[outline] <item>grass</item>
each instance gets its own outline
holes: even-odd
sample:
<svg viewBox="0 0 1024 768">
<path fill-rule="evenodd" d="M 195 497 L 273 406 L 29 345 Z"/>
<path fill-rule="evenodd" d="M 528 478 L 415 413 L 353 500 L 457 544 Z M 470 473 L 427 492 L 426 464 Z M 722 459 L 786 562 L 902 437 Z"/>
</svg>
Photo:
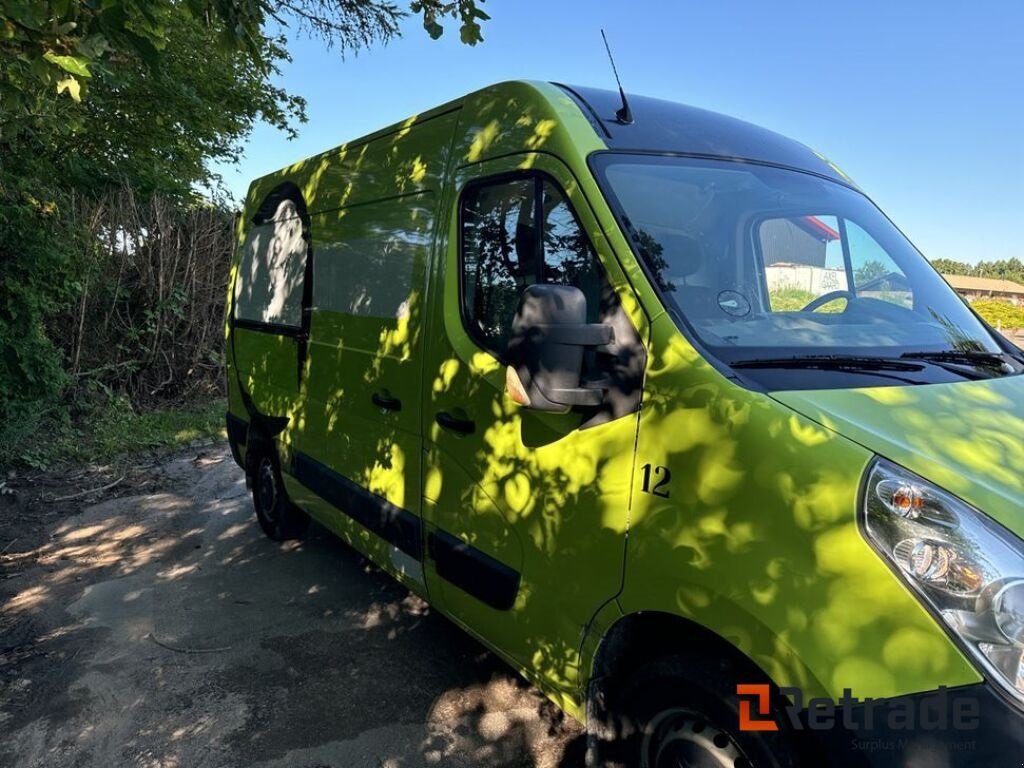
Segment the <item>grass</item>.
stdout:
<svg viewBox="0 0 1024 768">
<path fill-rule="evenodd" d="M 24 441 L 13 458 L 15 463 L 38 469 L 45 469 L 63 463 L 108 463 L 129 455 L 158 450 L 170 450 L 200 439 L 211 439 L 225 436 L 224 419 L 226 404 L 222 398 L 148 411 L 135 410 L 125 399 L 114 398 L 72 425 L 66 424 L 45 429 Z"/>
<path fill-rule="evenodd" d="M 793 312 L 801 310 L 819 295 L 796 287 L 784 286 L 771 291 L 768 295 L 772 312 Z M 836 313 L 845 309 L 846 299 L 837 299 L 821 307 L 818 311 L 826 313 Z"/>
<path fill-rule="evenodd" d="M 995 299 L 982 299 L 973 302 L 971 306 L 992 326 L 1004 329 L 1024 328 L 1024 307 L 1016 307 L 1008 302 Z M 787 312 L 798 311 L 815 298 L 816 294 L 794 287 L 784 286 L 769 293 L 772 312 Z M 907 306 L 907 295 L 894 293 L 884 294 L 873 296 L 903 306 Z M 845 308 L 845 301 L 838 300 L 819 308 L 819 312 L 839 312 Z"/>
</svg>

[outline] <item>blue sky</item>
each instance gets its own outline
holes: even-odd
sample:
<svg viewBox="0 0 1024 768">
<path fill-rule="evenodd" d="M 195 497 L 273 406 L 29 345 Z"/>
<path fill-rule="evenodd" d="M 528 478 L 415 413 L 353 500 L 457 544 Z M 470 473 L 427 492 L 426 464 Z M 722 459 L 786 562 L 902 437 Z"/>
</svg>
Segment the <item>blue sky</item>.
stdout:
<svg viewBox="0 0 1024 768">
<path fill-rule="evenodd" d="M 295 61 L 284 70 L 280 83 L 308 100 L 309 123 L 299 127 L 299 138 L 291 142 L 271 128 L 259 126 L 246 144 L 245 157 L 237 167 L 217 166 L 229 189 L 241 200 L 250 179 L 496 81 L 523 78 L 607 87 L 614 84 L 598 30 L 606 28 L 627 91 L 679 101 L 735 116 L 789 135 L 821 151 L 852 176 L 929 257 L 971 261 L 1024 257 L 1024 43 L 1024 5 L 1017 0 L 976 4 L 912 0 L 833 3 L 738 1 L 617 2 L 574 0 L 488 0 L 483 6 L 493 18 L 484 25 L 485 42 L 474 48 L 461 45 L 451 24 L 442 40 L 432 42 L 414 19 L 405 25 L 405 37 L 343 60 L 316 41 L 296 39 L 289 46 Z"/>
</svg>

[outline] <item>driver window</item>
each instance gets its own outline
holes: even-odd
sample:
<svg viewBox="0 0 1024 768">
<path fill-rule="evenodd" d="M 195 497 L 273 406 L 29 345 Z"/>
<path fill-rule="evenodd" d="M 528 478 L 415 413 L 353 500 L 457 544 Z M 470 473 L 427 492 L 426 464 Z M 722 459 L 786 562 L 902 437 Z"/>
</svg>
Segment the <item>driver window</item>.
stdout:
<svg viewBox="0 0 1024 768">
<path fill-rule="evenodd" d="M 540 282 L 575 286 L 583 292 L 587 300 L 588 322 L 597 322 L 604 282 L 596 255 L 565 196 L 557 186 L 538 175 L 469 186 L 463 196 L 461 210 L 461 252 L 463 313 L 469 331 L 483 347 L 501 358 L 506 352 L 512 325 L 523 290 L 530 285 Z"/>
<path fill-rule="evenodd" d="M 849 290 L 849 283 L 845 267 L 840 225 L 837 217 L 824 215 L 800 215 L 768 219 L 761 223 L 757 231 L 771 312 L 799 311 L 813 301 L 830 293 Z M 818 308 L 823 312 L 839 312 L 845 308 L 846 300 L 838 297 Z"/>
<path fill-rule="evenodd" d="M 462 298 L 467 321 L 486 346 L 504 348 L 511 332 L 511 324 L 522 290 L 536 280 L 537 266 L 535 256 L 537 238 L 534 225 L 535 199 L 534 193 L 535 185 L 533 179 L 518 179 L 496 184 L 478 186 L 467 192 L 462 206 L 462 251 L 463 263 Z"/>
</svg>

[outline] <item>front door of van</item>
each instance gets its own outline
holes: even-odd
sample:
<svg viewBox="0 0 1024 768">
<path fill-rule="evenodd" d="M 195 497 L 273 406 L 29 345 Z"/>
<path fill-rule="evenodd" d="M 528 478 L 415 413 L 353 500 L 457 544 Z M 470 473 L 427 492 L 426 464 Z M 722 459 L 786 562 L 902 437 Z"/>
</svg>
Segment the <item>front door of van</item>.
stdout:
<svg viewBox="0 0 1024 768">
<path fill-rule="evenodd" d="M 647 323 L 628 299 L 628 285 L 580 189 L 567 168 L 549 155 L 531 154 L 468 166 L 457 173 L 455 197 L 448 209 L 447 246 L 438 250 L 444 263 L 440 290 L 434 292 L 424 379 L 424 512 L 428 533 L 427 582 L 432 601 L 442 605 L 449 615 L 499 648 L 507 657 L 537 673 L 552 695 L 570 691 L 577 677 L 582 632 L 598 609 L 620 590 L 632 467 L 645 356 L 641 336 Z M 607 380 L 606 398 L 599 408 L 546 415 L 516 407 L 505 393 L 505 350 L 513 317 L 523 288 L 539 281 L 579 286 L 588 301 L 588 321 L 613 324 L 616 344 L 609 351 L 587 353 L 585 377 Z"/>
</svg>

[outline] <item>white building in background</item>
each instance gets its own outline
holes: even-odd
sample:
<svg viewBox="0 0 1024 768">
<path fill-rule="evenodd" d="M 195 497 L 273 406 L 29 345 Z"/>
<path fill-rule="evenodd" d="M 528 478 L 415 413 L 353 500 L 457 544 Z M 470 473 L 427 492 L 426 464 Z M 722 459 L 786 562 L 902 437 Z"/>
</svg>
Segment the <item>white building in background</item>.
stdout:
<svg viewBox="0 0 1024 768">
<path fill-rule="evenodd" d="M 765 274 L 768 290 L 774 292 L 786 289 L 796 289 L 809 292 L 814 295 L 820 295 L 834 291 L 849 289 L 847 277 L 845 269 L 813 266 L 802 264 L 780 262 L 765 267 Z"/>
</svg>

